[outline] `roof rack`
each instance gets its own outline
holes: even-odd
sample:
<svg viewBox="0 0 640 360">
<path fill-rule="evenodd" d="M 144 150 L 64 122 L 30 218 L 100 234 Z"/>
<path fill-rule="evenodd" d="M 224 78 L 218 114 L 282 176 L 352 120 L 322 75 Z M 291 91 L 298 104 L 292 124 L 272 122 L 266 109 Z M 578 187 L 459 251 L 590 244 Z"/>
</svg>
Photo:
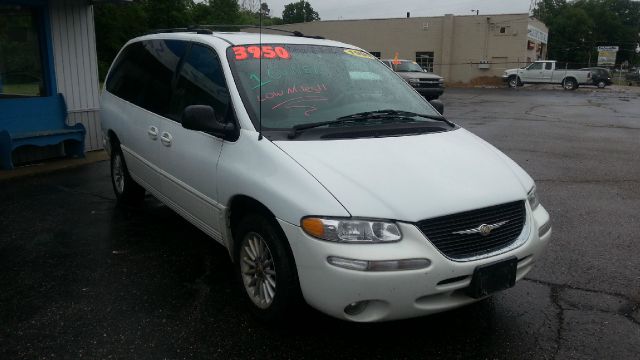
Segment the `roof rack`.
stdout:
<svg viewBox="0 0 640 360">
<path fill-rule="evenodd" d="M 326 39 L 321 36 L 306 35 L 299 31 L 292 31 L 268 27 L 262 27 L 255 25 L 218 24 L 213 24 L 211 25 L 196 25 L 184 28 L 180 28 L 158 29 L 148 32 L 147 35 L 152 34 L 165 33 L 194 32 L 198 34 L 213 34 L 213 29 L 239 29 L 250 28 L 274 31 L 277 32 L 281 32 L 290 34 L 296 37 L 302 37 L 316 39 Z M 230 30 L 222 30 L 226 32 Z"/>
</svg>

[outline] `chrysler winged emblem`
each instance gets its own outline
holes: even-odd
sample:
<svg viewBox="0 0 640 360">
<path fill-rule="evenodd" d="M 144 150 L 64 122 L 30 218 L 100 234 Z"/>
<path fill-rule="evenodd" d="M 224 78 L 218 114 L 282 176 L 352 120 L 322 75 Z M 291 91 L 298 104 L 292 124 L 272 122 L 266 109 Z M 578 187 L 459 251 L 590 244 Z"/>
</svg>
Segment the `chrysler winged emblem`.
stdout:
<svg viewBox="0 0 640 360">
<path fill-rule="evenodd" d="M 498 228 L 509 222 L 508 220 L 504 221 L 493 224 L 483 224 L 478 226 L 478 227 L 466 230 L 452 232 L 452 234 L 458 234 L 463 235 L 480 233 L 479 234 L 485 237 L 489 235 L 492 231 L 493 230 Z"/>
</svg>

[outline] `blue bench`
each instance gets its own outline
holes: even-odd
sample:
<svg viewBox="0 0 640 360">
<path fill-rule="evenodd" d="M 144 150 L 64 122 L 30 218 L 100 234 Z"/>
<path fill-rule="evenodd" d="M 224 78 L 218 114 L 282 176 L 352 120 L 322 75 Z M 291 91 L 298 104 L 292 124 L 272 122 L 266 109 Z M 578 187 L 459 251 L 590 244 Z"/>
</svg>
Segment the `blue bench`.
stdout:
<svg viewBox="0 0 640 360">
<path fill-rule="evenodd" d="M 66 103 L 62 93 L 48 97 L 0 98 L 0 169 L 13 169 L 12 152 L 19 147 L 29 145 L 42 147 L 64 143 L 65 156 L 84 157 L 84 142 L 86 130 L 82 124 L 71 126 L 66 125 L 67 111 Z"/>
</svg>

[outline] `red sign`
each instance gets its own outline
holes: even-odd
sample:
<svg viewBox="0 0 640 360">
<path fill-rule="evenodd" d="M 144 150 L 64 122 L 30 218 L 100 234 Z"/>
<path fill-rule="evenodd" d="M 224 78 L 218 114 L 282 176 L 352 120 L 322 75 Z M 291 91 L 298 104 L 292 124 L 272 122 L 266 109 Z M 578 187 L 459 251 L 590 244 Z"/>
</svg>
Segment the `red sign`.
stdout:
<svg viewBox="0 0 640 360">
<path fill-rule="evenodd" d="M 232 48 L 234 52 L 235 56 L 235 60 L 239 61 L 249 59 L 249 58 L 258 59 L 262 58 L 267 59 L 291 59 L 290 53 L 283 47 L 279 46 L 274 47 L 272 46 L 237 46 Z"/>
</svg>

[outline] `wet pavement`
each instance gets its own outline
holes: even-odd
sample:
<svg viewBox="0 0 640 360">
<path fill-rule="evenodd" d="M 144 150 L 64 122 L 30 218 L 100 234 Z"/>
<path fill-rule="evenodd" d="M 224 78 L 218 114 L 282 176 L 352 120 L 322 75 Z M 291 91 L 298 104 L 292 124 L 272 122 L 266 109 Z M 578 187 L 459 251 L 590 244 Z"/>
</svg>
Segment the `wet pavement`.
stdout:
<svg viewBox="0 0 640 360">
<path fill-rule="evenodd" d="M 40 358 L 147 358 L 151 359 L 230 358 L 358 358 L 377 359 L 406 358 L 637 359 L 640 352 L 640 120 L 640 93 L 583 89 L 577 91 L 517 89 L 448 89 L 443 99 L 448 117 L 494 144 L 524 167 L 536 180 L 541 201 L 552 215 L 554 234 L 546 255 L 528 276 L 514 288 L 472 306 L 424 318 L 380 324 L 354 324 L 335 320 L 307 309 L 296 323 L 273 329 L 256 322 L 243 308 L 226 251 L 170 210 L 149 196 L 141 208 L 116 208 L 109 180 L 107 161 L 41 176 L 0 182 L 0 359 Z"/>
</svg>

